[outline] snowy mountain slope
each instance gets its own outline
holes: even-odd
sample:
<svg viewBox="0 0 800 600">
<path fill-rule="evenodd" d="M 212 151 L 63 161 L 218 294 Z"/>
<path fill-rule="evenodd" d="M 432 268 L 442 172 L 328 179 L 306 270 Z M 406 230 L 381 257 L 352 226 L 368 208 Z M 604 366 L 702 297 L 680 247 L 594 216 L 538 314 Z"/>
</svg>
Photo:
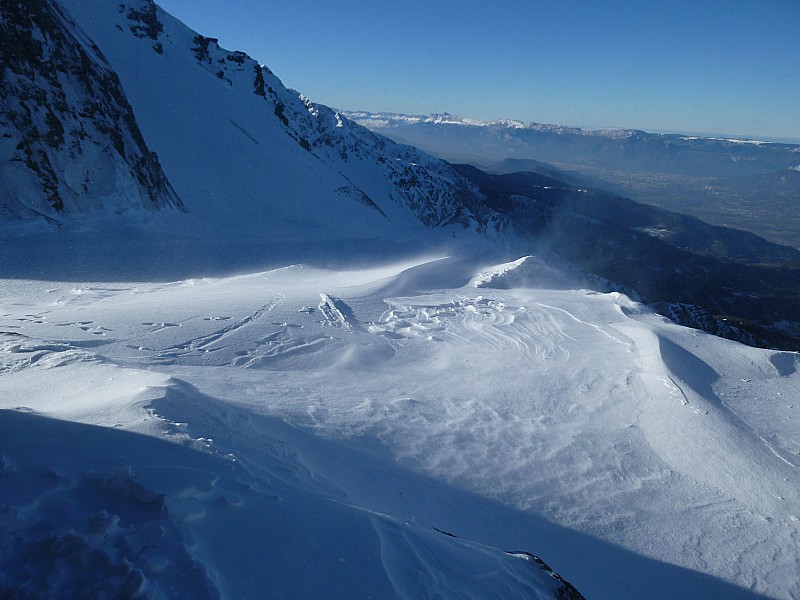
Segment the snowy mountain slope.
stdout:
<svg viewBox="0 0 800 600">
<path fill-rule="evenodd" d="M 549 575 L 497 550 L 536 552 L 590 598 L 790 598 L 797 595 L 799 504 L 797 355 L 749 348 L 671 324 L 623 296 L 582 290 L 515 287 L 514 272 L 528 265 L 537 273 L 536 257 L 488 267 L 466 256 L 458 260 L 420 260 L 358 270 L 326 270 L 297 265 L 243 276 L 158 283 L 2 282 L 0 330 L 4 331 L 0 390 L 1 406 L 34 415 L 2 415 L 2 500 L 17 517 L 5 522 L 2 556 L 21 561 L 45 534 L 58 560 L 50 575 L 76 583 L 68 562 L 91 554 L 116 586 L 134 585 L 156 597 L 186 564 L 196 564 L 181 590 L 208 588 L 224 597 L 253 597 L 273 587 L 278 597 L 304 595 L 406 597 L 537 597 L 558 586 Z M 146 434 L 146 438 L 45 420 L 43 416 Z M 57 456 L 39 438 L 58 434 L 68 450 Z M 13 570 L 15 585 L 44 585 Z M 21 422 L 41 434 L 18 440 Z M 91 459 L 94 441 L 113 450 Z"/>
<path fill-rule="evenodd" d="M 316 237 L 349 236 L 396 238 L 443 236 L 422 231 L 420 223 L 432 228 L 454 225 L 443 237 L 454 236 L 466 227 L 513 237 L 522 222 L 523 237 L 530 236 L 523 219 L 514 219 L 486 199 L 488 195 L 454 168 L 409 147 L 396 145 L 283 87 L 275 75 L 242 53 L 225 51 L 212 39 L 192 32 L 147 1 L 129 5 L 76 3 L 70 8 L 80 16 L 123 75 L 123 84 L 134 103 L 150 144 L 158 150 L 170 176 L 193 215 L 191 219 L 160 219 L 173 238 L 180 232 L 199 238 L 210 223 L 219 230 L 236 231 L 236 236 L 275 236 L 296 242 L 307 238 L 311 229 Z M 689 302 L 688 298 L 661 296 L 652 299 Z M 621 282 L 645 297 L 647 291 Z M 731 315 L 748 318 L 752 315 L 729 311 Z M 794 320 L 788 313 L 778 316 L 783 320 Z M 619 283 L 619 277 L 598 273 Z M 708 246 L 725 248 L 714 240 Z M 69 161 L 70 170 L 82 168 Z M 150 220 L 147 227 L 159 227 Z"/>
<path fill-rule="evenodd" d="M 36 215 L 58 220 L 62 214 L 102 210 L 111 212 L 134 208 L 183 208 L 165 176 L 156 155 L 148 149 L 117 77 L 100 51 L 57 5 L 44 0 L 24 2 L 4 2 L 0 7 L 0 19 L 4 32 L 0 42 L 0 62 L 2 69 L 0 88 L 0 217 L 22 218 Z"/>
<path fill-rule="evenodd" d="M 481 206 L 475 189 L 444 163 L 414 149 L 390 142 L 285 88 L 275 75 L 241 52 L 230 52 L 219 47 L 216 40 L 195 33 L 148 1 L 87 3 L 68 0 L 62 3 L 106 55 L 118 74 L 148 144 L 158 153 L 168 177 L 197 222 L 209 222 L 259 234 L 282 235 L 312 227 L 321 231 L 384 232 L 450 224 L 482 230 L 499 224 L 495 214 Z"/>
</svg>

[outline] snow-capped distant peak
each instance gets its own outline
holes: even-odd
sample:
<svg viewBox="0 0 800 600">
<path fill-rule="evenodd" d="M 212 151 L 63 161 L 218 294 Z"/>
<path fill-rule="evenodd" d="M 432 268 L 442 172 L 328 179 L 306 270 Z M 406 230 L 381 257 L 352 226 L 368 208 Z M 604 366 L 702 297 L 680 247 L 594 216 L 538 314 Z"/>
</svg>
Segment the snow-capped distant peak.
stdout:
<svg viewBox="0 0 800 600">
<path fill-rule="evenodd" d="M 565 134 L 608 137 L 613 138 L 626 138 L 643 132 L 633 129 L 615 129 L 611 128 L 594 130 L 586 130 L 581 128 L 534 122 L 526 123 L 520 120 L 510 119 L 485 120 L 461 117 L 446 112 L 442 113 L 432 113 L 428 115 L 410 115 L 387 112 L 349 111 L 341 110 L 342 114 L 364 126 L 375 129 L 386 129 L 419 124 L 451 125 L 458 126 L 506 129 L 523 129 L 551 133 L 559 135 Z"/>
<path fill-rule="evenodd" d="M 681 136 L 681 139 L 688 141 L 701 140 L 721 141 L 736 144 L 747 144 L 759 146 L 769 144 L 774 144 L 775 142 L 745 138 L 710 137 L 708 136 Z"/>
</svg>

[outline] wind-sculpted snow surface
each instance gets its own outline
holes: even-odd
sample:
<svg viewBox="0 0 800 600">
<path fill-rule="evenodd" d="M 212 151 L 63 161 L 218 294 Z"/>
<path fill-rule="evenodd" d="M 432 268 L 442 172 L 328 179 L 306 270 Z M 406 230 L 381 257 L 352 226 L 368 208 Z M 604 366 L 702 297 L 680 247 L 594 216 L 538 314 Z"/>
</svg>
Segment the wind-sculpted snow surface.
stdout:
<svg viewBox="0 0 800 600">
<path fill-rule="evenodd" d="M 800 534 L 800 385 L 797 355 L 749 348 L 672 324 L 623 296 L 579 289 L 513 288 L 515 275 L 531 281 L 542 259 L 506 257 L 491 267 L 466 258 L 411 261 L 350 270 L 290 266 L 236 277 L 116 283 L 4 280 L 0 289 L 0 407 L 0 499 L 0 589 L 41 596 L 61 592 L 152 597 L 372 597 L 577 598 L 577 592 L 542 566 L 546 562 L 589 598 L 796 598 Z"/>
</svg>

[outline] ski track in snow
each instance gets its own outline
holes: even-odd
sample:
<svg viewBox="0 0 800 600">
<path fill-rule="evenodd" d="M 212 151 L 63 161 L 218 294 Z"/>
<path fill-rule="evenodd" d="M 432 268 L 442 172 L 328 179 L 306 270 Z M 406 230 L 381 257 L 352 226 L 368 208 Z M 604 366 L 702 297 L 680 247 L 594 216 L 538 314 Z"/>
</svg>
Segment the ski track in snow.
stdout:
<svg viewBox="0 0 800 600">
<path fill-rule="evenodd" d="M 176 360 L 192 354 L 212 352 L 225 346 L 224 342 L 226 338 L 257 321 L 276 306 L 277 298 L 260 307 L 243 318 L 211 333 L 187 340 L 164 349 L 155 351 L 159 361 L 165 361 Z"/>
</svg>

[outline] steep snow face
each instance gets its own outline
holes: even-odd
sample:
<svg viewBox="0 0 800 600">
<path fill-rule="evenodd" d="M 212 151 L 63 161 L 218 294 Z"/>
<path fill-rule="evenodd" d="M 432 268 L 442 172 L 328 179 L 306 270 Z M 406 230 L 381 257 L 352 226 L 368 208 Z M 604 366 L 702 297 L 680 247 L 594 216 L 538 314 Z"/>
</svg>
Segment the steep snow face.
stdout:
<svg viewBox="0 0 800 600">
<path fill-rule="evenodd" d="M 484 230 L 502 226 L 502 220 L 481 205 L 479 193 L 445 163 L 410 148 L 395 144 L 284 87 L 278 77 L 245 54 L 221 49 L 215 39 L 195 33 L 148 1 L 87 3 L 76 0 L 63 0 L 63 4 L 107 56 L 120 78 L 148 144 L 160 155 L 165 171 L 190 212 L 206 222 L 234 226 L 239 230 L 281 236 L 313 230 L 396 235 L 406 229 L 452 225 L 459 229 Z"/>
<path fill-rule="evenodd" d="M 182 204 L 165 177 L 156 155 L 148 149 L 117 77 L 99 50 L 57 4 L 44 0 L 32 0 L 24 3 L 4 2 L 0 7 L 3 35 L 0 39 L 0 62 L 3 66 L 0 87 L 0 216 L 22 218 L 38 215 L 58 219 L 64 214 L 102 209 L 116 211 L 132 208 L 181 208 Z"/>
<path fill-rule="evenodd" d="M 291 107 L 280 110 L 283 115 L 291 114 L 293 118 L 287 121 L 297 136 L 309 142 L 310 151 L 338 169 L 370 193 L 379 197 L 388 195 L 375 186 L 369 172 L 377 162 L 384 177 L 391 185 L 388 196 L 400 204 L 407 205 L 425 225 L 432 226 L 456 223 L 466 227 L 473 223 L 483 230 L 490 223 L 500 220 L 481 203 L 476 189 L 459 175 L 446 163 L 432 157 L 411 146 L 401 145 L 373 133 L 324 105 L 318 105 L 301 95 L 297 97 L 291 95 Z M 273 89 L 269 95 L 277 94 Z"/>
</svg>

